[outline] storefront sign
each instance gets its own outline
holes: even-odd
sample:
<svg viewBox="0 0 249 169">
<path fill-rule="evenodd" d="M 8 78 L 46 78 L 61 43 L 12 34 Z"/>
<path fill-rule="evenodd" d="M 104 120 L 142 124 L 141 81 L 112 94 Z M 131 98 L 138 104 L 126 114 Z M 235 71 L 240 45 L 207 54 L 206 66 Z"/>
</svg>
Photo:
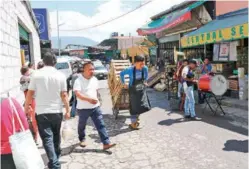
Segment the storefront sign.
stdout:
<svg viewBox="0 0 249 169">
<path fill-rule="evenodd" d="M 185 36 L 182 38 L 181 39 L 181 47 L 184 48 L 195 46 L 219 42 L 245 38 L 248 37 L 248 23 L 244 23 L 246 24 L 238 25 L 233 27 L 217 30 L 216 31 L 203 33 L 195 36 Z"/>
<path fill-rule="evenodd" d="M 70 56 L 83 56 L 84 54 L 84 50 L 70 50 L 69 53 Z"/>
<path fill-rule="evenodd" d="M 49 33 L 48 18 L 48 14 L 47 9 L 41 8 L 40 9 L 36 8 L 38 9 L 33 9 L 33 11 L 35 15 L 36 19 L 38 23 L 39 31 L 39 35 L 41 40 L 50 40 Z"/>
</svg>

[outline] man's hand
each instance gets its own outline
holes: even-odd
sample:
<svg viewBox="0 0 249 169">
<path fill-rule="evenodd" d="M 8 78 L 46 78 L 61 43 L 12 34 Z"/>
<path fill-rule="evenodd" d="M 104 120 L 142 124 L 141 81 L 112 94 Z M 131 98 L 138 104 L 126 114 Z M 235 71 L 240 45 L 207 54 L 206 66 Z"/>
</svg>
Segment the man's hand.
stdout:
<svg viewBox="0 0 249 169">
<path fill-rule="evenodd" d="M 149 86 L 147 82 L 144 83 L 144 84 L 147 88 Z"/>
<path fill-rule="evenodd" d="M 128 89 L 130 87 L 126 84 L 124 84 L 123 87 L 124 89 Z"/>
<path fill-rule="evenodd" d="M 88 101 L 89 103 L 93 104 L 97 104 L 98 102 L 98 100 L 97 99 L 93 99 L 89 98 Z"/>
<path fill-rule="evenodd" d="M 66 120 L 70 119 L 70 112 L 66 112 L 66 114 L 64 116 Z"/>
</svg>

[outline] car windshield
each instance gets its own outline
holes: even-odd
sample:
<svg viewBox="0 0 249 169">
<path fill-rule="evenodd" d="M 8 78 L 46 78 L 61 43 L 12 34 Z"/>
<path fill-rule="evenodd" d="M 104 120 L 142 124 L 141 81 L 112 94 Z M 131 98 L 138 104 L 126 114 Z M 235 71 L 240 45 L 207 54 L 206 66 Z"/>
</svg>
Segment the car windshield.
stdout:
<svg viewBox="0 0 249 169">
<path fill-rule="evenodd" d="M 99 66 L 95 67 L 95 70 L 106 70 L 106 68 L 102 66 Z"/>
<path fill-rule="evenodd" d="M 59 70 L 60 69 L 68 69 L 69 67 L 68 63 L 66 62 L 62 62 L 64 63 L 57 63 L 55 67 L 57 67 L 55 68 Z"/>
</svg>

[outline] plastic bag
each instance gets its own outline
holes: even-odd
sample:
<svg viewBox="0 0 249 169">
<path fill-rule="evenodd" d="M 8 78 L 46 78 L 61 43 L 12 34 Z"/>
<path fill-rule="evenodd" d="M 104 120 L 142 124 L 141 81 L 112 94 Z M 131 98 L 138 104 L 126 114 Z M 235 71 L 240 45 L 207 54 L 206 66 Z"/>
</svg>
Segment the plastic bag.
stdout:
<svg viewBox="0 0 249 169">
<path fill-rule="evenodd" d="M 63 126 L 62 131 L 62 136 L 63 140 L 70 140 L 68 139 L 72 138 L 73 134 L 73 131 L 68 122 L 66 121 Z"/>
<path fill-rule="evenodd" d="M 16 116 L 18 120 L 21 127 L 22 131 L 17 133 L 15 127 L 14 117 L 13 119 L 12 117 L 13 132 L 14 134 L 9 137 L 9 142 L 11 147 L 13 158 L 16 168 L 17 169 L 43 169 L 46 167 L 45 166 L 39 151 L 34 141 L 31 133 L 30 130 L 25 130 L 21 121 L 18 113 L 11 99 L 9 97 L 9 102 L 12 108 L 12 113 L 16 114 Z"/>
</svg>

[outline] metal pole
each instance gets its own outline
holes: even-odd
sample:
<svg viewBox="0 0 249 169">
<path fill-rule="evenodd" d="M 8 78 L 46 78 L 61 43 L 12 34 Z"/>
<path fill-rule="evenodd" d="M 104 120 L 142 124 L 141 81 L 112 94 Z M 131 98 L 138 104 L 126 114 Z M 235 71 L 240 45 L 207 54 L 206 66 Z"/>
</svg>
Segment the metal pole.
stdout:
<svg viewBox="0 0 249 169">
<path fill-rule="evenodd" d="M 58 45 L 58 52 L 59 52 L 58 56 L 60 57 L 60 40 L 59 27 L 59 13 L 57 9 L 57 31 Z"/>
</svg>

